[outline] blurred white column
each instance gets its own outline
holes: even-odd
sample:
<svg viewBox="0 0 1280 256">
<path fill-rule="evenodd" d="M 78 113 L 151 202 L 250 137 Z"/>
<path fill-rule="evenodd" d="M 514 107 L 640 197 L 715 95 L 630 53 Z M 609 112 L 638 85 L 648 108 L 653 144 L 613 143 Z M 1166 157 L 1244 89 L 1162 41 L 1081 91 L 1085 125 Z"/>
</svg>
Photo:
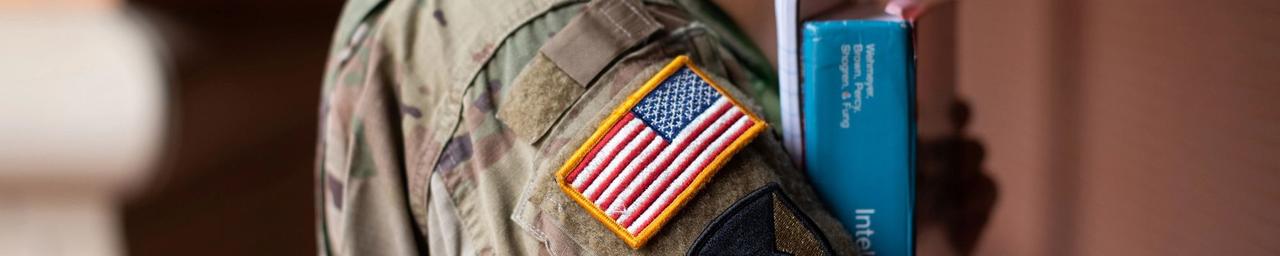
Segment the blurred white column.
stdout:
<svg viewBox="0 0 1280 256">
<path fill-rule="evenodd" d="M 0 5 L 0 85 L 0 251 L 4 255 L 118 255 L 124 252 L 119 213 L 121 195 L 146 176 L 164 136 L 165 97 L 160 65 L 149 32 L 112 0 L 90 1 L 78 7 L 77 1 L 28 2 L 18 1 Z"/>
</svg>

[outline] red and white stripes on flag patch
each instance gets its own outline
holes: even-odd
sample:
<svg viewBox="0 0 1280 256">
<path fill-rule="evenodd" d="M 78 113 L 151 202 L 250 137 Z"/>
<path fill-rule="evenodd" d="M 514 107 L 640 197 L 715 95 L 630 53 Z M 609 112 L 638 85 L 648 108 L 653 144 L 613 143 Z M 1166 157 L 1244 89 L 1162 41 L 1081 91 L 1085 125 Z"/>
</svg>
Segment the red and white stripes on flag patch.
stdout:
<svg viewBox="0 0 1280 256">
<path fill-rule="evenodd" d="M 657 212 L 669 205 L 674 196 L 688 188 L 689 182 L 735 139 L 740 136 L 755 123 L 725 98 L 721 98 L 713 107 L 714 111 L 708 111 L 691 123 L 692 129 L 685 129 L 672 141 L 667 141 L 659 137 L 639 119 L 630 114 L 624 116 L 582 162 L 567 178 L 575 189 L 634 235 L 650 223 Z"/>
<path fill-rule="evenodd" d="M 575 155 L 556 175 L 562 189 L 630 245 L 635 248 L 642 246 L 648 239 L 734 152 L 764 128 L 764 124 L 725 94 L 682 56 L 657 75 L 628 101 L 623 103 L 587 143 L 583 144 Z"/>
</svg>

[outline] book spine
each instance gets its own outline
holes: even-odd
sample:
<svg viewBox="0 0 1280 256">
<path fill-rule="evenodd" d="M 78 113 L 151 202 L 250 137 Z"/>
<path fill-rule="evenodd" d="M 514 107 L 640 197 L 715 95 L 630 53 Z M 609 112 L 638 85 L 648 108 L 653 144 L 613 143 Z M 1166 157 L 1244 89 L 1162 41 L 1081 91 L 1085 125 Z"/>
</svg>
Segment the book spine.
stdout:
<svg viewBox="0 0 1280 256">
<path fill-rule="evenodd" d="M 914 62 L 908 28 L 905 22 L 852 20 L 807 23 L 804 30 L 803 61 L 803 101 L 807 171 L 816 189 L 854 238 L 863 255 L 913 255 L 912 215 L 914 196 L 914 173 L 915 127 L 912 115 L 914 88 Z"/>
</svg>

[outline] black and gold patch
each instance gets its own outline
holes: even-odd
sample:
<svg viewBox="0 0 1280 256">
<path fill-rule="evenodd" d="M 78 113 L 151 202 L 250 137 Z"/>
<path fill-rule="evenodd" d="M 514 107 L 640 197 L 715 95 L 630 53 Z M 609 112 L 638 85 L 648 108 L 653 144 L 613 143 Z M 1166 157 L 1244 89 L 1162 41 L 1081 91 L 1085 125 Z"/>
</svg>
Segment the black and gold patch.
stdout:
<svg viewBox="0 0 1280 256">
<path fill-rule="evenodd" d="M 687 255 L 833 255 L 830 244 L 810 218 L 798 209 L 792 201 L 782 191 L 777 183 L 770 183 L 738 200 L 707 226 L 689 250 Z"/>
</svg>

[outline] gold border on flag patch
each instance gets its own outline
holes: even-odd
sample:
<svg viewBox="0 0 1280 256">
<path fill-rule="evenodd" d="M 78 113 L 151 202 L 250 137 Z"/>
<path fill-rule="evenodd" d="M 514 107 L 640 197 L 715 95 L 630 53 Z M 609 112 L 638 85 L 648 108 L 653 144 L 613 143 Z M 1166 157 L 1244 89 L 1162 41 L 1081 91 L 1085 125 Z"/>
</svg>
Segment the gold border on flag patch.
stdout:
<svg viewBox="0 0 1280 256">
<path fill-rule="evenodd" d="M 709 180 L 734 154 L 765 129 L 766 124 L 699 69 L 685 56 L 679 56 L 618 105 L 589 138 L 556 173 L 556 180 L 562 191 L 631 247 L 638 249 L 657 233 Z"/>
</svg>

